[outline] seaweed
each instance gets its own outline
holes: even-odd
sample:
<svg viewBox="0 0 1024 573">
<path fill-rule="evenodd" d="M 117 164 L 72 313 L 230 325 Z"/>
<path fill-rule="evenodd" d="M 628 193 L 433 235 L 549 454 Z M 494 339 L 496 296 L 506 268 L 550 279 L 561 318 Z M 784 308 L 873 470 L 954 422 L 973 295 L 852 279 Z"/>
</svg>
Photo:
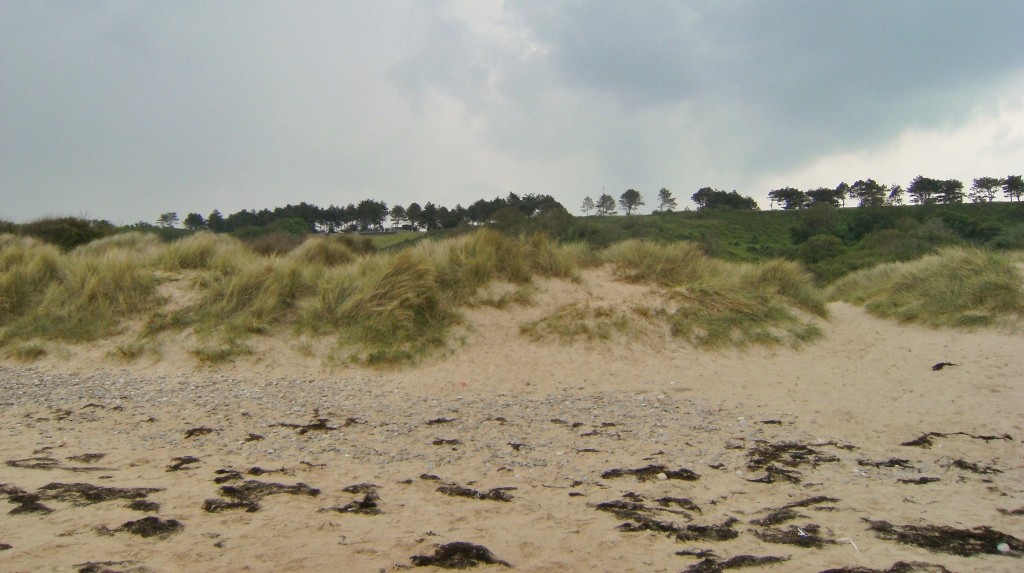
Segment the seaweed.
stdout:
<svg viewBox="0 0 1024 573">
<path fill-rule="evenodd" d="M 739 521 L 733 517 L 729 517 L 720 524 L 704 525 L 700 525 L 688 524 L 675 534 L 675 538 L 681 541 L 726 541 L 734 539 L 739 536 L 739 532 L 732 527 Z"/>
<path fill-rule="evenodd" d="M 79 455 L 66 457 L 65 460 L 72 461 L 82 463 L 92 463 L 98 461 L 107 455 L 104 453 L 86 453 Z"/>
<path fill-rule="evenodd" d="M 898 467 L 906 469 L 916 469 L 910 462 L 909 460 L 898 458 L 889 458 L 891 459 L 880 461 L 858 460 L 858 465 L 878 468 L 882 467 L 889 468 Z"/>
<path fill-rule="evenodd" d="M 971 462 L 961 459 L 957 459 L 949 465 L 953 467 L 979 474 L 997 474 L 1002 473 L 1002 471 L 992 466 L 982 466 L 977 463 Z"/>
<path fill-rule="evenodd" d="M 362 500 L 351 502 L 343 506 L 333 506 L 319 509 L 319 512 L 333 511 L 340 513 L 351 513 L 369 515 L 377 515 L 382 513 L 379 504 L 379 496 L 374 492 L 369 492 L 364 495 Z"/>
<path fill-rule="evenodd" d="M 978 554 L 1005 555 L 1009 554 L 998 549 L 999 545 L 1005 543 L 1012 552 L 1024 551 L 1024 541 L 1013 536 L 993 529 L 987 526 L 982 526 L 971 529 L 959 529 L 947 526 L 923 525 L 894 525 L 885 521 L 876 521 L 864 518 L 870 528 L 880 539 L 889 540 L 908 545 L 912 545 L 935 551 L 968 557 Z"/>
<path fill-rule="evenodd" d="M 47 514 L 52 512 L 52 509 L 40 503 L 41 497 L 37 494 L 29 493 L 15 486 L 8 484 L 0 484 L 0 494 L 7 495 L 9 503 L 18 505 L 8 513 L 14 515 L 33 513 Z"/>
<path fill-rule="evenodd" d="M 148 512 L 158 512 L 160 507 L 159 503 L 143 499 L 135 499 L 124 507 L 135 511 Z"/>
<path fill-rule="evenodd" d="M 304 424 L 288 423 L 284 422 L 271 424 L 271 427 L 275 426 L 296 429 L 301 436 L 312 431 L 333 431 L 343 427 L 347 427 L 356 424 L 362 424 L 366 422 L 354 417 L 349 418 L 340 426 L 333 426 L 329 425 L 329 418 L 325 417 L 321 417 L 319 409 L 314 409 L 313 420 L 311 423 Z"/>
<path fill-rule="evenodd" d="M 102 562 L 88 562 L 75 564 L 78 573 L 150 573 L 152 570 L 144 566 L 133 566 L 137 562 L 131 561 L 106 561 Z"/>
<path fill-rule="evenodd" d="M 813 524 L 807 524 L 801 527 L 793 525 L 784 530 L 779 528 L 769 527 L 762 530 L 755 530 L 754 535 L 760 540 L 771 543 L 793 545 L 808 548 L 821 548 L 826 545 L 835 543 L 835 541 L 820 536 L 820 526 Z"/>
<path fill-rule="evenodd" d="M 112 468 L 85 466 L 65 466 L 57 459 L 49 457 L 32 457 L 18 460 L 9 460 L 5 462 L 7 466 L 23 469 L 34 469 L 45 470 L 60 469 L 68 471 L 77 472 L 108 471 Z"/>
<path fill-rule="evenodd" d="M 462 445 L 461 441 L 457 439 L 451 439 L 437 438 L 432 441 L 432 445 L 437 446 L 455 446 Z"/>
<path fill-rule="evenodd" d="M 178 457 L 172 458 L 173 464 L 167 466 L 166 471 L 170 472 L 177 471 L 184 469 L 192 469 L 188 467 L 201 461 L 198 457 L 190 456 L 182 456 Z"/>
<path fill-rule="evenodd" d="M 832 455 L 824 454 L 808 445 L 795 442 L 782 442 L 772 443 L 762 440 L 758 440 L 755 446 L 748 450 L 748 469 L 754 471 L 765 468 L 770 465 L 779 464 L 792 468 L 807 465 L 814 467 L 822 463 L 838 462 L 839 458 Z M 822 445 L 832 445 L 838 447 L 845 448 L 834 442 L 830 442 Z"/>
<path fill-rule="evenodd" d="M 995 435 L 976 435 L 965 432 L 953 432 L 949 433 L 937 432 L 928 432 L 915 439 L 899 444 L 903 446 L 929 448 L 934 444 L 933 438 L 943 438 L 960 435 L 969 437 L 973 439 L 979 439 L 987 442 L 995 440 L 1007 440 L 1011 441 L 1014 439 L 1009 434 Z"/>
<path fill-rule="evenodd" d="M 605 471 L 601 474 L 601 478 L 606 479 L 618 478 L 626 476 L 633 476 L 640 481 L 649 481 L 657 479 L 671 479 L 689 481 L 694 481 L 700 479 L 700 475 L 686 468 L 681 468 L 677 470 L 669 470 L 666 466 L 660 465 L 649 465 L 641 468 L 631 469 L 620 469 L 618 468 Z M 663 473 L 664 478 L 660 477 Z"/>
<path fill-rule="evenodd" d="M 873 569 L 865 567 L 846 567 L 835 569 L 828 569 L 820 573 L 954 573 L 941 565 L 937 565 L 924 562 L 910 562 L 898 561 L 890 568 L 885 570 Z"/>
<path fill-rule="evenodd" d="M 899 483 L 917 485 L 924 485 L 940 481 L 940 478 L 934 477 L 920 477 L 915 479 L 901 479 L 897 480 Z"/>
<path fill-rule="evenodd" d="M 747 567 L 753 567 L 776 564 L 777 563 L 788 561 L 789 557 L 738 555 L 722 562 L 716 558 L 712 557 L 705 558 L 700 562 L 684 570 L 684 573 L 718 573 L 727 569 L 733 569 Z"/>
<path fill-rule="evenodd" d="M 247 437 L 242 441 L 247 442 L 249 442 L 263 440 L 264 436 L 260 434 L 250 433 L 248 433 Z"/>
<path fill-rule="evenodd" d="M 202 436 L 214 432 L 215 430 L 211 428 L 207 427 L 197 427 L 186 430 L 184 436 L 187 439 L 197 436 Z"/>
<path fill-rule="evenodd" d="M 376 484 L 368 483 L 361 483 L 348 486 L 342 489 L 343 492 L 357 494 L 364 494 L 375 493 L 380 486 Z"/>
<path fill-rule="evenodd" d="M 165 539 L 176 533 L 181 532 L 185 526 L 175 519 L 163 520 L 154 516 L 149 516 L 141 519 L 126 522 L 114 531 L 123 531 L 146 538 L 155 537 Z"/>
<path fill-rule="evenodd" d="M 427 425 L 434 425 L 450 423 L 456 420 L 453 418 L 443 417 L 439 417 L 426 422 Z"/>
<path fill-rule="evenodd" d="M 39 488 L 38 493 L 45 499 L 54 499 L 71 503 L 80 506 L 88 505 L 116 499 L 122 499 L 133 500 L 144 499 L 151 493 L 164 491 L 160 488 L 122 488 L 98 486 L 86 483 L 73 483 L 67 484 L 54 482 Z"/>
<path fill-rule="evenodd" d="M 221 486 L 220 492 L 223 496 L 240 501 L 252 501 L 257 502 L 266 496 L 280 494 L 304 495 L 315 497 L 320 494 L 320 490 L 309 486 L 301 482 L 293 485 L 286 485 L 278 483 L 262 482 L 255 480 L 248 480 L 239 485 L 229 485 Z"/>
<path fill-rule="evenodd" d="M 476 566 L 480 564 L 493 564 L 511 567 L 509 563 L 498 558 L 486 547 L 466 542 L 452 542 L 437 547 L 432 556 L 416 555 L 410 558 L 413 566 L 433 566 L 445 569 L 464 569 Z"/>
<path fill-rule="evenodd" d="M 940 362 L 935 364 L 930 368 L 934 371 L 939 371 L 946 367 L 957 366 L 959 365 L 949 362 Z"/>
<path fill-rule="evenodd" d="M 203 510 L 209 513 L 218 513 L 226 510 L 239 509 L 243 509 L 248 513 L 253 513 L 262 508 L 258 502 L 251 500 L 232 501 L 220 499 L 208 499 L 204 501 Z"/>
<path fill-rule="evenodd" d="M 446 484 L 437 488 L 438 491 L 446 495 L 458 497 L 464 497 L 481 500 L 489 500 L 506 502 L 510 502 L 513 498 L 507 491 L 518 489 L 514 487 L 503 487 L 493 488 L 485 492 L 475 490 L 455 484 Z"/>
<path fill-rule="evenodd" d="M 701 508 L 691 500 L 687 498 L 663 497 L 655 500 L 660 506 L 667 507 L 674 505 L 686 510 L 702 513 Z"/>
<path fill-rule="evenodd" d="M 998 508 L 997 511 L 1001 514 L 1009 516 L 1020 516 L 1024 515 L 1024 507 L 1010 510 L 1003 508 Z"/>
<path fill-rule="evenodd" d="M 798 484 L 802 481 L 800 472 L 793 470 L 789 470 L 775 466 L 774 464 L 769 464 L 764 467 L 765 475 L 759 478 L 746 480 L 752 482 L 770 484 L 780 480 L 791 483 Z"/>
<path fill-rule="evenodd" d="M 796 511 L 792 508 L 783 508 L 773 511 L 764 517 L 750 521 L 751 524 L 764 527 L 778 525 L 787 521 L 790 521 L 799 517 L 806 517 Z"/>
</svg>

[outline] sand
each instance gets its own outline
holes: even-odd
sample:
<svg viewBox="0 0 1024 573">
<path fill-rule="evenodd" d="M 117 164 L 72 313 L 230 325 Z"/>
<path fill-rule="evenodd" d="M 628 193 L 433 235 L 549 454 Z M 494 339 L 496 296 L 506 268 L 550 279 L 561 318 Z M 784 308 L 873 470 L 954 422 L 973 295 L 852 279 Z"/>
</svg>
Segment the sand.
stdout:
<svg viewBox="0 0 1024 573">
<path fill-rule="evenodd" d="M 412 368 L 388 371 L 329 366 L 285 338 L 256 339 L 258 354 L 223 367 L 202 367 L 169 340 L 162 357 L 124 366 L 105 357 L 102 345 L 69 349 L 31 364 L 0 364 L 0 494 L 8 500 L 0 518 L 0 571 L 392 571 L 408 569 L 449 542 L 476 543 L 518 571 L 682 571 L 743 555 L 781 557 L 784 563 L 751 565 L 748 571 L 821 571 L 842 567 L 886 570 L 901 561 L 945 567 L 949 571 L 1021 571 L 1024 508 L 1024 363 L 1019 332 L 936 330 L 874 318 L 855 306 L 832 304 L 823 339 L 801 349 L 767 348 L 714 352 L 695 349 L 655 330 L 595 343 L 532 342 L 518 332 L 520 324 L 573 300 L 622 305 L 650 296 L 646 288 L 622 284 L 597 271 L 580 283 L 539 281 L 535 306 L 470 309 L 450 353 Z M 1006 553 L 986 541 L 983 555 L 957 556 L 949 543 L 930 549 L 882 538 L 872 524 L 990 528 L 1004 535 Z M 88 484 L 104 488 L 156 488 L 94 502 L 49 484 Z M 210 513 L 254 482 L 297 486 Z M 141 537 L 124 524 L 146 518 L 145 525 L 179 524 L 164 535 Z M 931 432 L 930 445 L 903 445 Z M 763 519 L 789 505 L 774 526 Z M 8 512 L 33 505 L 52 512 Z M 503 571 L 507 565 L 489 564 L 478 570 Z M 773 445 L 779 460 L 763 460 Z M 781 532 L 799 545 L 777 542 Z"/>
</svg>

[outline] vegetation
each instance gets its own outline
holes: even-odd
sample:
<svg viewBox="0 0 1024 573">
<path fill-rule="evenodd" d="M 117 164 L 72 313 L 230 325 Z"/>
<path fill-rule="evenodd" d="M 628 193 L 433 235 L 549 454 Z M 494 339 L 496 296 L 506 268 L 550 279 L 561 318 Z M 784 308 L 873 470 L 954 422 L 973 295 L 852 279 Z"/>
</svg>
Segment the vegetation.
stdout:
<svg viewBox="0 0 1024 573">
<path fill-rule="evenodd" d="M 871 312 L 879 316 L 940 327 L 976 327 L 1018 323 L 1024 316 L 1024 278 L 1009 256 L 970 248 L 950 247 L 910 263 L 891 263 L 853 273 L 834 283 L 827 292 L 831 298 L 865 306 Z"/>
<path fill-rule="evenodd" d="M 662 188 L 655 215 L 576 217 L 536 195 L 495 200 L 484 228 L 465 224 L 428 233 L 368 234 L 310 234 L 304 218 L 280 218 L 255 233 L 237 229 L 232 234 L 147 226 L 116 229 L 102 222 L 58 218 L 24 225 L 5 224 L 0 239 L 0 346 L 5 356 L 28 360 L 45 354 L 52 341 L 85 342 L 123 334 L 140 336 L 113 349 L 109 356 L 125 361 L 160 352 L 157 338 L 165 331 L 189 330 L 199 337 L 193 353 L 200 361 L 221 362 L 252 352 L 248 337 L 286 330 L 305 340 L 329 337 L 337 341 L 335 355 L 370 364 L 410 361 L 445 346 L 464 306 L 479 305 L 502 307 L 529 303 L 535 276 L 577 280 L 584 268 L 605 264 L 619 279 L 651 286 L 660 298 L 624 309 L 580 302 L 523 326 L 523 333 L 533 338 L 605 340 L 617 333 L 633 335 L 644 325 L 659 325 L 695 345 L 717 347 L 764 343 L 798 345 L 819 335 L 815 322 L 826 315 L 821 288 L 830 283 L 829 297 L 865 305 L 878 315 L 939 326 L 982 326 L 1011 322 L 1021 315 L 1020 275 L 1004 251 L 1024 249 L 1024 209 L 1018 201 L 991 202 L 994 193 L 1016 179 L 977 178 L 970 190 L 977 203 L 962 203 L 963 186 L 917 177 L 908 190 L 915 205 L 896 205 L 903 191 L 866 180 L 841 188 L 801 192 L 787 187 L 774 193 L 783 210 L 756 212 L 737 194 L 702 188 L 700 210 L 675 212 L 671 193 Z M 618 204 L 630 213 L 643 201 L 639 193 L 629 189 Z M 591 208 L 600 213 L 616 210 L 616 201 L 605 194 Z M 423 208 L 411 204 L 390 216 L 422 218 Z M 227 225 L 225 217 L 203 218 L 206 229 Z M 860 198 L 862 208 L 839 208 L 847 197 Z M 495 291 L 485 287 L 497 281 L 512 287 Z M 189 217 L 189 227 L 202 230 L 198 217 Z"/>
</svg>

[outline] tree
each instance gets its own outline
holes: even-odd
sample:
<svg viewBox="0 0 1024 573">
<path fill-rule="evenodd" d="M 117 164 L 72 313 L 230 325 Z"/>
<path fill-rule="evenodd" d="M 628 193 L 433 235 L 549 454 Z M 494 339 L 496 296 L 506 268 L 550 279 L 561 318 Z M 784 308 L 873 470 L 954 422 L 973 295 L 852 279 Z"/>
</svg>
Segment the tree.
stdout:
<svg viewBox="0 0 1024 573">
<path fill-rule="evenodd" d="M 168 212 L 160 215 L 157 221 L 158 226 L 165 228 L 172 228 L 176 226 L 179 221 L 177 213 L 173 212 Z"/>
<path fill-rule="evenodd" d="M 960 180 L 951 179 L 940 182 L 937 198 L 940 203 L 947 204 L 957 204 L 962 203 L 964 198 L 963 184 Z"/>
<path fill-rule="evenodd" d="M 596 204 L 597 215 L 611 215 L 617 212 L 615 200 L 609 194 L 602 194 L 599 198 Z"/>
<path fill-rule="evenodd" d="M 398 205 L 394 205 L 388 213 L 394 227 L 400 227 L 403 221 L 407 221 L 408 218 L 405 207 Z"/>
<path fill-rule="evenodd" d="M 641 194 L 637 191 L 633 189 L 629 189 L 620 196 L 619 203 L 625 211 L 627 216 L 631 215 L 633 211 L 644 204 Z"/>
<path fill-rule="evenodd" d="M 206 225 L 209 230 L 216 233 L 226 231 L 226 222 L 222 214 L 216 209 L 214 209 L 207 218 Z"/>
<path fill-rule="evenodd" d="M 1024 178 L 1020 175 L 1011 175 L 1002 180 L 1002 185 L 1003 191 L 1005 196 L 1012 201 L 1020 201 L 1024 195 Z"/>
<path fill-rule="evenodd" d="M 777 202 L 781 204 L 785 210 L 799 209 L 805 207 L 809 204 L 809 200 L 807 196 L 803 191 L 790 187 L 783 188 L 771 191 L 767 194 L 772 203 Z"/>
<path fill-rule="evenodd" d="M 206 223 L 201 214 L 195 213 L 189 213 L 183 222 L 184 226 L 188 229 L 193 230 L 198 230 L 206 228 Z"/>
<path fill-rule="evenodd" d="M 740 195 L 734 190 L 730 192 L 704 187 L 699 190 L 690 197 L 700 210 L 719 208 L 727 208 L 749 210 L 758 210 L 757 202 L 749 196 L 745 197 Z"/>
<path fill-rule="evenodd" d="M 662 188 L 659 192 L 658 198 L 659 202 L 658 211 L 668 211 L 670 212 L 677 208 L 677 203 L 671 192 L 666 188 Z"/>
<path fill-rule="evenodd" d="M 933 179 L 920 176 L 915 177 L 907 188 L 907 192 L 911 199 L 911 203 L 922 205 L 929 204 L 935 202 L 935 196 L 939 193 L 940 181 Z"/>
<path fill-rule="evenodd" d="M 595 209 L 595 203 L 591 197 L 588 196 L 584 198 L 581 209 L 585 216 L 589 216 L 589 212 Z"/>
<path fill-rule="evenodd" d="M 423 209 L 417 202 L 412 202 L 406 209 L 407 217 L 410 223 L 414 228 L 418 228 L 420 225 L 421 216 Z"/>
<path fill-rule="evenodd" d="M 895 184 L 894 183 L 884 204 L 888 206 L 898 206 L 904 204 L 904 197 L 905 191 L 899 184 Z"/>
<path fill-rule="evenodd" d="M 859 199 L 859 206 L 864 207 L 883 206 L 889 190 L 884 186 L 871 179 L 859 180 L 849 187 L 849 196 Z"/>
<path fill-rule="evenodd" d="M 1002 182 L 999 178 L 991 177 L 974 178 L 969 197 L 974 203 L 983 202 L 993 202 L 996 192 L 1001 186 Z"/>
<path fill-rule="evenodd" d="M 841 198 L 845 198 L 845 190 L 833 189 L 832 188 L 820 187 L 820 188 L 809 190 L 805 193 L 811 204 L 827 204 L 835 207 L 839 207 L 841 202 Z"/>
</svg>

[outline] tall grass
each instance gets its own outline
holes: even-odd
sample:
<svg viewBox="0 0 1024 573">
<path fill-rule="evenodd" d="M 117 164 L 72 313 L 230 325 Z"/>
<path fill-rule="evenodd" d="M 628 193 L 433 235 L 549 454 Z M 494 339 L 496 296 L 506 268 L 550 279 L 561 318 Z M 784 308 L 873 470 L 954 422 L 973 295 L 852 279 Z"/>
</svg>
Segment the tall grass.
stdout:
<svg viewBox="0 0 1024 573">
<path fill-rule="evenodd" d="M 637 239 L 630 239 L 612 245 L 602 252 L 601 259 L 612 266 L 616 275 L 625 280 L 643 283 L 652 283 L 664 286 L 675 286 L 697 282 L 711 278 L 721 273 L 722 263 L 705 255 L 699 246 L 689 242 L 663 243 Z"/>
<path fill-rule="evenodd" d="M 1015 267 L 1011 256 L 971 248 L 951 247 L 913 262 L 887 264 L 855 272 L 835 282 L 826 292 L 830 298 L 864 306 L 873 314 L 902 321 L 920 323 L 935 327 L 978 327 L 1017 322 L 1024 316 L 1024 289 L 1021 272 Z"/>
</svg>

